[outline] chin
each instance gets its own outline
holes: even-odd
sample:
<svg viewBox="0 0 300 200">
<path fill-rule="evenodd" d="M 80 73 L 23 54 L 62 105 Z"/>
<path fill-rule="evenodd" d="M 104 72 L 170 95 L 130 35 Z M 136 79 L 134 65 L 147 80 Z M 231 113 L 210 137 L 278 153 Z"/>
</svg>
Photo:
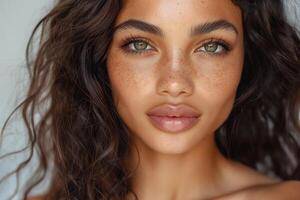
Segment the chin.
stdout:
<svg viewBox="0 0 300 200">
<path fill-rule="evenodd" d="M 156 130 L 158 131 L 142 132 L 145 134 L 136 136 L 134 137 L 138 137 L 138 145 L 142 145 L 142 148 L 146 148 L 148 152 L 149 150 L 160 154 L 172 155 L 176 155 L 183 154 L 187 152 L 192 150 L 194 147 L 200 143 L 203 137 L 199 136 L 199 131 L 192 130 L 181 133 L 175 133 L 177 134 L 163 132 Z"/>
</svg>

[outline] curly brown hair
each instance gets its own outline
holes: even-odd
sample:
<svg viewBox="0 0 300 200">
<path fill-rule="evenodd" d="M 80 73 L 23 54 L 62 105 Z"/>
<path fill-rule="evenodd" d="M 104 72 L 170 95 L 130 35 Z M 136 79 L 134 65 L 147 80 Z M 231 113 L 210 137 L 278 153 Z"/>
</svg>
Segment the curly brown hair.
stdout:
<svg viewBox="0 0 300 200">
<path fill-rule="evenodd" d="M 31 153 L 29 158 L 19 165 L 17 169 L 5 177 L 21 171 L 32 158 L 35 149 L 39 153 L 40 163 L 35 175 L 30 181 L 24 195 L 24 200 L 33 188 L 44 179 L 51 157 L 54 162 L 54 176 L 48 199 L 87 199 L 91 200 L 102 199 L 124 199 L 131 190 L 130 179 L 134 172 L 123 167 L 129 152 L 128 128 L 119 116 L 113 103 L 106 67 L 107 50 L 112 39 L 114 22 L 122 6 L 120 0 L 91 0 L 85 1 L 59 0 L 53 9 L 41 19 L 33 31 L 27 46 L 26 57 L 31 80 L 26 99 L 20 103 L 7 119 L 2 129 L 2 135 L 8 121 L 17 110 L 21 109 L 30 140 L 29 148 Z M 300 40 L 296 29 L 287 22 L 282 1 L 278 0 L 234 0 L 243 12 L 243 25 L 245 36 L 245 62 L 233 109 L 228 118 L 216 132 L 216 142 L 221 152 L 228 158 L 236 160 L 264 173 L 273 175 L 283 180 L 300 179 L 300 138 L 299 112 L 300 92 Z M 31 56 L 33 39 L 41 27 L 40 45 L 36 56 Z M 34 115 L 42 109 L 40 121 L 36 121 Z"/>
</svg>

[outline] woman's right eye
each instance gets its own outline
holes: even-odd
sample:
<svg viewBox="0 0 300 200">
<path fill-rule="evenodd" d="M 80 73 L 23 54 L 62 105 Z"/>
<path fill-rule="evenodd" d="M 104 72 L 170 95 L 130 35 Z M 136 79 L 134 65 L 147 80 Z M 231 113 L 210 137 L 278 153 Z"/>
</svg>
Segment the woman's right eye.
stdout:
<svg viewBox="0 0 300 200">
<path fill-rule="evenodd" d="M 131 47 L 132 47 L 136 50 L 145 50 L 146 49 L 148 44 L 146 42 L 142 41 L 137 41 L 130 43 Z"/>
<path fill-rule="evenodd" d="M 145 53 L 145 52 L 153 49 L 149 44 L 148 42 L 140 39 L 138 40 L 131 40 L 129 41 L 124 45 L 123 46 L 127 52 L 128 51 L 129 53 L 140 54 Z"/>
</svg>

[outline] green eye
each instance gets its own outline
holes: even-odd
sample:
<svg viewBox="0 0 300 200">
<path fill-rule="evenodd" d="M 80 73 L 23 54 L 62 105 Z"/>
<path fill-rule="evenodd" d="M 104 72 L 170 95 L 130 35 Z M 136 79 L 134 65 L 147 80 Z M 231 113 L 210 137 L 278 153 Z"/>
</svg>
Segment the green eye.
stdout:
<svg viewBox="0 0 300 200">
<path fill-rule="evenodd" d="M 216 54 L 220 54 L 228 52 L 230 50 L 228 45 L 222 42 L 218 41 L 211 41 L 209 42 L 208 42 L 202 45 L 199 49 L 199 50 L 207 53 Z"/>
<path fill-rule="evenodd" d="M 128 44 L 128 48 L 130 51 L 137 52 L 141 52 L 146 51 L 151 49 L 150 45 L 146 42 L 141 40 L 136 40 L 134 41 L 133 41 L 129 43 Z"/>
<path fill-rule="evenodd" d="M 147 53 L 149 50 L 153 50 L 154 48 L 151 46 L 149 41 L 145 39 L 139 39 L 134 37 L 130 37 L 132 38 L 125 39 L 122 46 L 120 47 L 124 48 L 124 49 L 126 53 L 141 54 Z"/>
<path fill-rule="evenodd" d="M 215 43 L 207 43 L 209 44 L 205 44 L 204 47 L 205 51 L 210 52 L 215 52 L 218 48 L 219 45 Z"/>
<path fill-rule="evenodd" d="M 131 44 L 133 44 L 135 49 L 138 50 L 145 50 L 148 44 L 143 41 L 136 41 Z"/>
</svg>

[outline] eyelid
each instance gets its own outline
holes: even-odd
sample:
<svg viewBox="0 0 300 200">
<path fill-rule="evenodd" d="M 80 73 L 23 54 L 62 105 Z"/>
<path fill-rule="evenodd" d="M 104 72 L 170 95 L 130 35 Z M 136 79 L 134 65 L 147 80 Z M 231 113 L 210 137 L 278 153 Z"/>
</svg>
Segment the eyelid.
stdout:
<svg viewBox="0 0 300 200">
<path fill-rule="evenodd" d="M 197 48 L 196 49 L 194 52 L 198 52 L 197 50 L 205 45 L 212 43 L 216 43 L 217 45 L 221 45 L 224 50 L 223 52 L 219 53 L 208 52 L 204 51 L 206 53 L 208 53 L 214 55 L 226 54 L 227 53 L 232 49 L 232 47 L 229 43 L 222 39 L 212 38 L 206 40 L 201 42 L 200 44 L 201 46 Z"/>
<path fill-rule="evenodd" d="M 133 43 L 136 42 L 140 41 L 144 42 L 148 45 L 151 46 L 152 49 L 150 50 L 155 50 L 155 49 L 151 43 L 153 43 L 150 40 L 142 37 L 132 35 L 124 39 L 122 39 L 121 46 L 121 48 L 126 49 L 126 51 L 128 51 L 132 53 L 136 53 L 140 54 L 145 53 L 148 51 L 150 51 L 149 49 L 147 50 L 133 50 L 128 48 L 128 45 Z"/>
</svg>

